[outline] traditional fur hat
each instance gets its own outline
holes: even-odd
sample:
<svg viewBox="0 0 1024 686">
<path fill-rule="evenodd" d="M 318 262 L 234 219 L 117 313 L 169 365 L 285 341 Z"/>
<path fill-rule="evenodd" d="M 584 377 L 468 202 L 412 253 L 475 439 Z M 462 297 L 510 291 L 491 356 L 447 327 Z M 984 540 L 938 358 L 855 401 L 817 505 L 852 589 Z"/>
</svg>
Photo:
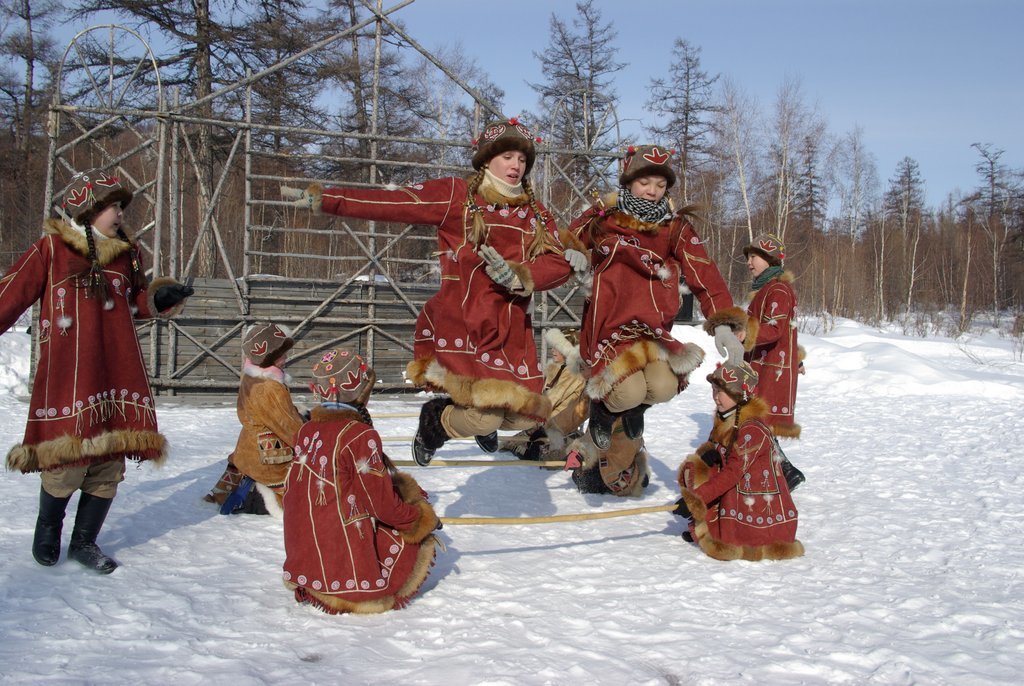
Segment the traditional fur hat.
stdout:
<svg viewBox="0 0 1024 686">
<path fill-rule="evenodd" d="M 671 158 L 676 151 L 655 145 L 629 146 L 622 163 L 622 173 L 619 180 L 620 187 L 628 187 L 632 182 L 641 177 L 659 175 L 665 178 L 670 189 L 676 181 L 675 173 L 670 166 Z"/>
<path fill-rule="evenodd" d="M 719 363 L 714 371 L 706 377 L 712 385 L 725 391 L 732 399 L 741 404 L 748 402 L 753 395 L 759 377 L 748 364 L 741 360 L 734 361 L 729 360 L 723 363 Z"/>
<path fill-rule="evenodd" d="M 312 367 L 312 380 L 310 388 L 318 402 L 332 402 L 365 404 L 368 398 L 376 379 L 375 373 L 357 353 L 345 348 L 334 348 L 322 354 Z"/>
<path fill-rule="evenodd" d="M 505 121 L 496 121 L 489 124 L 485 127 L 479 138 L 473 141 L 474 151 L 472 158 L 472 167 L 478 171 L 486 166 L 493 157 L 509 150 L 518 150 L 524 153 L 526 157 L 526 166 L 523 176 L 529 174 L 536 158 L 535 142 L 540 142 L 540 138 L 535 138 L 528 128 L 517 119 L 513 117 Z"/>
<path fill-rule="evenodd" d="M 781 239 L 776 236 L 771 234 L 764 233 L 757 236 L 752 243 L 743 248 L 743 253 L 746 258 L 750 252 L 754 252 L 764 258 L 770 265 L 779 266 L 783 266 L 785 255 L 785 247 Z"/>
<path fill-rule="evenodd" d="M 270 367 L 286 352 L 292 348 L 294 343 L 289 331 L 278 325 L 268 322 L 259 322 L 248 328 L 243 337 L 242 348 L 244 356 L 259 367 Z"/>
<path fill-rule="evenodd" d="M 120 177 L 108 174 L 100 169 L 90 169 L 76 173 L 62 193 L 61 209 L 76 222 L 83 225 L 89 224 L 106 208 L 116 203 L 120 203 L 122 208 L 126 208 L 133 198 L 133 193 L 122 186 Z"/>
<path fill-rule="evenodd" d="M 555 328 L 551 328 L 544 331 L 544 338 L 552 348 L 559 351 L 565 359 L 566 366 L 572 369 L 578 369 L 580 364 L 579 341 L 579 336 L 577 331 L 573 329 L 560 330 Z"/>
</svg>

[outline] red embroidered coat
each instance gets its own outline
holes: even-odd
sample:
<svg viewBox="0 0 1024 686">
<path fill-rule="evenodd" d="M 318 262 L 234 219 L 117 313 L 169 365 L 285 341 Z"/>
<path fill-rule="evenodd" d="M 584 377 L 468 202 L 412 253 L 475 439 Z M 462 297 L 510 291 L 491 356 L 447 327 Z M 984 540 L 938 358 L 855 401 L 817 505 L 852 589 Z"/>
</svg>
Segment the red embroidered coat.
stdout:
<svg viewBox="0 0 1024 686">
<path fill-rule="evenodd" d="M 692 515 L 691 531 L 695 540 L 706 554 L 720 560 L 743 559 L 749 560 L 782 559 L 803 555 L 803 546 L 796 538 L 798 514 L 781 469 L 780 460 L 769 427 L 763 422 L 766 412 L 764 401 L 756 397 L 725 420 L 716 415 L 710 438 L 682 463 L 679 470 L 679 482 L 684 499 Z M 710 467 L 699 456 L 710 450 L 717 452 L 722 461 L 720 466 Z M 740 429 L 733 432 L 737 421 Z"/>
<path fill-rule="evenodd" d="M 39 352 L 23 443 L 12 447 L 7 457 L 7 468 L 24 472 L 42 471 L 118 458 L 163 461 L 167 444 L 158 427 L 144 359 L 135 330 L 135 321 L 156 315 L 151 293 L 163 283 L 174 283 L 173 279 L 157 279 L 144 291 L 134 293 L 130 285 L 130 244 L 115 238 L 96 237 L 96 250 L 112 299 L 106 304 L 83 288 L 76 287 L 76 277 L 90 267 L 85 233 L 60 220 L 46 222 L 43 236 L 28 249 L 0 281 L 0 333 L 8 330 L 25 310 L 39 302 L 38 338 Z M 181 308 L 177 307 L 164 314 L 170 315 Z"/>
<path fill-rule="evenodd" d="M 427 576 L 435 554 L 433 531 L 438 519 L 414 479 L 403 472 L 391 477 L 382 459 L 383 447 L 379 434 L 352 410 L 331 410 L 319 407 L 312 410 L 312 420 L 302 425 L 295 437 L 295 457 L 286 481 L 283 502 L 283 525 L 286 556 L 283 575 L 286 586 L 296 592 L 296 600 L 309 602 L 330 613 L 348 612 L 375 613 L 402 606 L 413 596 Z"/>
<path fill-rule="evenodd" d="M 748 333 L 744 343 L 747 350 L 744 358 L 759 376 L 755 393 L 766 400 L 769 411 L 764 420 L 778 436 L 798 438 L 802 429 L 794 420 L 794 410 L 801 353 L 797 340 L 796 315 L 797 302 L 790 272 L 784 272 L 781 276 L 770 281 L 754 293 L 748 309 Z"/>
<path fill-rule="evenodd" d="M 543 395 L 543 368 L 538 359 L 530 316 L 531 292 L 553 288 L 565 282 L 571 274 L 558 233 L 549 217 L 545 223 L 535 216 L 525 195 L 498 201 L 504 196 L 476 194 L 475 202 L 481 206 L 489 229 L 486 241 L 507 260 L 530 292 L 519 296 L 490 280 L 469 236 L 470 218 L 466 216 L 467 181 L 452 177 L 427 181 L 397 190 L 329 188 L 323 190 L 321 210 L 329 214 L 375 220 L 436 226 L 441 277 L 440 290 L 429 299 L 418 316 L 414 341 L 414 360 L 408 365 L 408 377 L 419 386 L 436 388 L 448 393 L 456 404 L 464 407 L 501 408 L 542 421 L 550 412 L 550 404 Z M 547 231 L 550 250 L 530 260 L 525 257 L 537 231 Z"/>
<path fill-rule="evenodd" d="M 611 198 L 607 210 L 596 206 L 583 213 L 568 229 L 590 249 L 593 272 L 592 292 L 586 307 L 580 335 L 581 356 L 590 369 L 587 394 L 594 399 L 604 398 L 618 382 L 656 359 L 667 359 L 677 375 L 684 377 L 701 363 L 704 354 L 698 345 L 682 343 L 671 336 L 672 325 L 681 305 L 680 278 L 696 297 L 706 320 L 705 327 L 710 333 L 717 324 L 742 325 L 746 318 L 741 309 L 735 307 L 727 286 L 717 267 L 707 254 L 692 225 L 680 214 L 661 224 L 644 223 L 615 209 Z"/>
</svg>

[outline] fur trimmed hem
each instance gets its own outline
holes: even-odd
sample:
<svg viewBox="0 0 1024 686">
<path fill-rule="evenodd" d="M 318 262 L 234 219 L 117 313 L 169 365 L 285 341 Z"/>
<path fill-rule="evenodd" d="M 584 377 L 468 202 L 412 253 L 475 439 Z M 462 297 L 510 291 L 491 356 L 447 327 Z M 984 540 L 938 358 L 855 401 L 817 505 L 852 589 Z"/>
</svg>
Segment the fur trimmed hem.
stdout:
<svg viewBox="0 0 1024 686">
<path fill-rule="evenodd" d="M 591 377 L 586 386 L 587 395 L 591 398 L 600 400 L 606 397 L 619 382 L 634 373 L 643 369 L 652 362 L 659 360 L 667 361 L 673 372 L 678 376 L 686 376 L 702 363 L 705 353 L 699 346 L 689 343 L 682 344 L 683 348 L 679 353 L 672 354 L 656 341 L 647 338 L 634 343 L 619 354 L 597 376 Z"/>
<path fill-rule="evenodd" d="M 7 470 L 25 473 L 46 471 L 121 458 L 137 461 L 151 461 L 159 465 L 166 459 L 168 448 L 166 440 L 160 433 L 149 431 L 121 430 L 102 434 L 88 439 L 67 435 L 35 445 L 19 444 L 11 448 L 6 458 Z"/>
<path fill-rule="evenodd" d="M 748 326 L 748 315 L 743 309 L 735 306 L 717 311 L 706 319 L 703 325 L 704 331 L 710 335 L 714 335 L 714 329 L 720 325 L 727 325 L 735 333 L 745 330 Z"/>
<path fill-rule="evenodd" d="M 748 561 L 779 560 L 790 559 L 804 555 L 805 550 L 799 539 L 791 542 L 779 542 L 756 546 L 729 544 L 714 538 L 710 533 L 706 520 L 708 508 L 694 491 L 683 487 L 682 493 L 685 503 L 690 510 L 693 521 L 695 539 L 702 551 L 711 558 L 724 561 L 743 559 Z"/>
<path fill-rule="evenodd" d="M 435 539 L 431 536 L 420 545 L 414 565 L 409 577 L 396 594 L 369 601 L 354 602 L 299 586 L 293 582 L 284 581 L 284 586 L 294 593 L 295 600 L 299 603 L 307 603 L 328 614 L 376 614 L 405 607 L 417 593 L 426 579 L 433 564 L 436 551 Z"/>
<path fill-rule="evenodd" d="M 532 392 L 516 382 L 495 379 L 475 378 L 447 371 L 435 358 L 419 358 L 407 363 L 406 377 L 419 387 L 437 390 L 448 394 L 456 405 L 481 409 L 503 409 L 540 422 L 545 421 L 550 415 L 552 406 L 550 399 L 541 394 Z"/>
</svg>

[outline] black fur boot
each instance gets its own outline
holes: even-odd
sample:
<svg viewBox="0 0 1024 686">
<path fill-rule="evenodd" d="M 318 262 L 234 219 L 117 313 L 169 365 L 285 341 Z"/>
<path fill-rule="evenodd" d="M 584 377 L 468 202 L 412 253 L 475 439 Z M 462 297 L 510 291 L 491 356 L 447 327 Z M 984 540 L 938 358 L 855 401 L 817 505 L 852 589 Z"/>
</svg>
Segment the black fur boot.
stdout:
<svg viewBox="0 0 1024 686">
<path fill-rule="evenodd" d="M 642 436 L 644 431 L 644 414 L 646 410 L 650 408 L 650 405 L 642 403 L 635 407 L 623 412 L 621 416 L 623 430 L 627 438 L 631 439 L 636 439 Z"/>
<path fill-rule="evenodd" d="M 798 469 L 784 456 L 781 465 L 783 474 L 790 492 L 794 491 L 798 486 L 806 480 L 804 474 Z"/>
<path fill-rule="evenodd" d="M 494 431 L 488 434 L 475 436 L 475 440 L 478 446 L 482 450 L 486 453 L 493 453 L 497 451 L 499 444 L 497 431 Z"/>
<path fill-rule="evenodd" d="M 34 559 L 40 564 L 46 566 L 53 566 L 58 562 L 60 553 L 62 525 L 70 496 L 62 498 L 53 497 L 41 487 L 39 511 L 36 524 L 32 549 Z"/>
<path fill-rule="evenodd" d="M 595 466 L 589 469 L 581 468 L 574 469 L 572 473 L 572 480 L 576 485 L 580 493 L 612 493 L 611 489 L 605 484 L 601 476 L 599 468 Z"/>
<path fill-rule="evenodd" d="M 441 424 L 441 415 L 444 409 L 454 403 L 449 397 L 430 399 L 422 405 L 417 432 L 413 442 L 412 449 L 414 461 L 421 466 L 427 466 L 433 458 L 435 452 L 450 438 Z"/>
<path fill-rule="evenodd" d="M 104 554 L 96 543 L 97 536 L 102 527 L 113 499 L 97 497 L 82 491 L 79 503 L 68 552 L 68 557 L 101 574 L 108 574 L 114 571 L 118 565 L 113 559 Z"/>
<path fill-rule="evenodd" d="M 606 450 L 610 446 L 611 440 L 612 427 L 617 415 L 609 411 L 604 404 L 604 403 L 598 400 L 591 400 L 590 405 L 588 428 L 589 433 L 594 443 L 599 450 Z"/>
</svg>

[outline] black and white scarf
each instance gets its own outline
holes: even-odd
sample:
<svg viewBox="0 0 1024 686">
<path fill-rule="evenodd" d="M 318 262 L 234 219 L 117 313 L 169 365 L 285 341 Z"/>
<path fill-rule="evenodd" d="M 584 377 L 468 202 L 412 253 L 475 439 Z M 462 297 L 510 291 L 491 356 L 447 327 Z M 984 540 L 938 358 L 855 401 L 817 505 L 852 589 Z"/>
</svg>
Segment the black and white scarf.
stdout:
<svg viewBox="0 0 1024 686">
<path fill-rule="evenodd" d="M 651 224 L 659 224 L 671 218 L 672 214 L 667 196 L 663 196 L 660 201 L 656 202 L 640 198 L 634 195 L 625 187 L 620 187 L 617 205 L 624 212 L 643 222 Z"/>
</svg>

